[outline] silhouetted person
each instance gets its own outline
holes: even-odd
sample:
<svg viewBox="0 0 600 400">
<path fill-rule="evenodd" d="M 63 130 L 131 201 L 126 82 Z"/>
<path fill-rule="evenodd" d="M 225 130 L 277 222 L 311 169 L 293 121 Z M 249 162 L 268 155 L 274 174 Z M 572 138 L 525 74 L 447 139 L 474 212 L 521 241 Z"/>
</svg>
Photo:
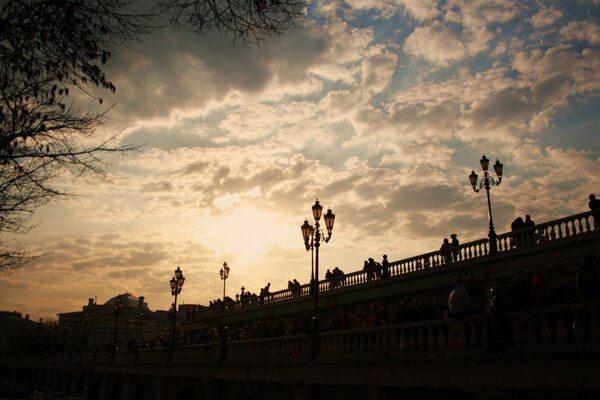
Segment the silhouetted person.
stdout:
<svg viewBox="0 0 600 400">
<path fill-rule="evenodd" d="M 507 299 L 505 297 L 503 288 L 500 286 L 495 286 L 490 289 L 491 297 L 489 307 L 489 309 L 492 315 L 492 328 L 494 341 L 493 345 L 496 350 L 505 350 L 509 347 L 510 341 L 511 325 L 506 316 L 509 307 Z"/>
<path fill-rule="evenodd" d="M 300 297 L 301 291 L 301 286 L 299 282 L 295 279 L 294 279 L 292 283 L 293 283 L 293 293 L 294 297 Z"/>
<path fill-rule="evenodd" d="M 387 258 L 387 255 L 383 255 L 383 259 L 381 265 L 381 273 L 382 279 L 387 279 L 390 275 L 389 266 L 389 262 Z"/>
<path fill-rule="evenodd" d="M 460 318 L 475 314 L 475 308 L 468 289 L 472 280 L 468 277 L 461 277 L 449 296 L 448 303 L 450 312 L 453 317 Z"/>
<path fill-rule="evenodd" d="M 440 248 L 440 252 L 444 261 L 444 263 L 448 263 L 450 262 L 451 252 L 451 245 L 447 238 L 445 238 L 444 237 L 442 246 Z"/>
<path fill-rule="evenodd" d="M 523 221 L 522 217 L 517 217 L 511 224 L 511 228 L 513 235 L 513 242 L 515 247 L 520 247 L 523 243 L 522 234 L 523 234 L 522 230 L 523 230 L 525 226 L 525 222 Z"/>
<path fill-rule="evenodd" d="M 451 234 L 451 246 L 452 258 L 454 262 L 458 261 L 459 259 L 459 244 L 460 244 L 456 234 Z"/>
<path fill-rule="evenodd" d="M 582 301 L 592 301 L 600 298 L 600 280 L 595 257 L 592 255 L 586 255 L 582 264 L 578 267 L 575 278 L 576 289 Z"/>
<path fill-rule="evenodd" d="M 333 282 L 332 281 L 333 275 L 332 273 L 328 268 L 325 274 L 325 278 L 329 283 L 329 288 L 332 289 L 335 287 Z"/>
<path fill-rule="evenodd" d="M 394 318 L 394 322 L 398 324 L 412 322 L 414 319 L 414 311 L 407 299 L 400 299 L 400 306 L 396 312 Z"/>
<path fill-rule="evenodd" d="M 541 307 L 549 305 L 550 301 L 547 288 L 546 281 L 546 271 L 545 266 L 541 265 L 536 268 L 535 276 L 532 281 L 531 289 L 531 293 L 532 305 L 537 307 Z"/>
<path fill-rule="evenodd" d="M 596 199 L 595 195 L 594 194 L 590 194 L 589 196 L 589 200 L 588 205 L 590 209 L 592 212 L 594 220 L 594 225 L 595 229 L 599 229 L 600 227 L 600 200 Z"/>
<path fill-rule="evenodd" d="M 374 260 L 373 258 L 369 258 L 368 261 L 368 267 L 370 271 L 372 278 L 380 278 L 381 274 L 381 265 Z"/>
<path fill-rule="evenodd" d="M 434 313 L 434 317 L 437 319 L 443 318 L 447 318 L 450 314 L 449 308 L 448 306 L 441 297 L 437 295 L 433 297 L 432 302 Z"/>
<path fill-rule="evenodd" d="M 526 215 L 525 218 L 524 224 L 523 224 L 525 231 L 523 235 L 526 244 L 534 244 L 534 240 L 535 222 L 531 219 L 530 215 Z"/>
<path fill-rule="evenodd" d="M 512 310 L 524 310 L 528 309 L 531 303 L 531 287 L 525 275 L 524 271 L 519 270 L 514 277 L 512 283 L 509 294 L 509 305 Z"/>
<path fill-rule="evenodd" d="M 345 273 L 339 268 L 337 267 L 336 266 L 332 272 L 332 286 L 333 288 L 337 288 L 341 286 L 345 279 Z"/>
<path fill-rule="evenodd" d="M 368 260 L 365 260 L 364 263 L 363 267 L 363 271 L 366 273 L 368 282 L 369 281 L 372 280 L 372 274 L 371 276 L 370 266 Z"/>
<path fill-rule="evenodd" d="M 415 310 L 415 320 L 418 321 L 432 320 L 436 318 L 434 305 L 432 304 L 430 300 L 426 298 L 421 298 Z"/>
</svg>

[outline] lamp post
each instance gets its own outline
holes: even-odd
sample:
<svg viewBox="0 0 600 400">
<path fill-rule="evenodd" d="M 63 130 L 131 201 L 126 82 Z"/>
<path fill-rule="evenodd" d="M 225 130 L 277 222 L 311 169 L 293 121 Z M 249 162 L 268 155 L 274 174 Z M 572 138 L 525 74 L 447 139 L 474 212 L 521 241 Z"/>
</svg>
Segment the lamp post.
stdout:
<svg viewBox="0 0 600 400">
<path fill-rule="evenodd" d="M 171 335 L 171 339 L 173 346 L 175 343 L 176 318 L 177 306 L 177 295 L 181 292 L 185 279 L 181 270 L 179 266 L 174 272 L 174 275 L 170 281 L 170 286 L 172 295 L 174 296 L 173 309 L 172 318 L 173 316 L 172 325 Z"/>
<path fill-rule="evenodd" d="M 114 338 L 113 342 L 114 344 L 114 351 L 118 350 L 118 322 L 119 316 L 122 311 L 123 307 L 123 303 L 120 296 L 119 296 L 117 300 L 114 304 L 115 321 Z"/>
<path fill-rule="evenodd" d="M 142 333 L 143 329 L 143 325 L 144 325 L 146 321 L 146 317 L 144 312 L 140 311 L 138 315 L 136 317 L 136 323 L 137 327 L 136 338 L 139 342 L 143 339 L 143 335 Z"/>
<path fill-rule="evenodd" d="M 226 262 L 223 263 L 223 268 L 220 269 L 220 279 L 223 280 L 223 299 L 222 312 L 223 314 L 225 310 L 225 306 L 226 286 L 226 281 L 228 277 L 230 269 L 230 268 Z"/>
<path fill-rule="evenodd" d="M 489 217 L 489 233 L 488 235 L 490 244 L 489 249 L 489 254 L 493 256 L 497 254 L 498 250 L 497 247 L 496 234 L 494 229 L 490 196 L 490 190 L 491 186 L 500 184 L 502 179 L 503 165 L 497 158 L 493 168 L 498 178 L 497 182 L 488 172 L 489 161 L 484 154 L 480 160 L 480 164 L 484 173 L 484 175 L 478 185 L 478 176 L 473 169 L 469 177 L 469 179 L 473 189 L 477 194 L 482 188 L 485 188 L 487 196 L 488 211 Z"/>
<path fill-rule="evenodd" d="M 314 359 L 319 355 L 318 320 L 318 312 L 319 280 L 318 276 L 319 260 L 319 252 L 320 242 L 323 234 L 323 240 L 327 243 L 331 238 L 335 216 L 330 208 L 324 216 L 324 219 L 327 231 L 327 236 L 324 236 L 319 223 L 322 213 L 323 208 L 317 199 L 312 207 L 313 218 L 315 222 L 315 226 L 310 225 L 306 218 L 301 228 L 306 250 L 315 250 L 315 262 L 314 271 L 311 270 L 311 286 L 314 298 L 314 305 L 312 322 L 311 327 L 311 336 L 309 354 L 309 359 Z"/>
</svg>

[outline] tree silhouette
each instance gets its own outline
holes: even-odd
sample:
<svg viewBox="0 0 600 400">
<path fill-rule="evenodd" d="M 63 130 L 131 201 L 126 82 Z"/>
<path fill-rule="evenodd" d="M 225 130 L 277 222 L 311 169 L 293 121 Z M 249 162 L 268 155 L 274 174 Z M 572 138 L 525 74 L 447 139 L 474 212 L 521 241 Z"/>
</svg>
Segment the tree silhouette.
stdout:
<svg viewBox="0 0 600 400">
<path fill-rule="evenodd" d="M 150 11 L 140 12 L 140 5 L 134 0 L 4 0 L 0 9 L 0 273 L 7 273 L 23 265 L 35 255 L 22 250 L 19 245 L 5 239 L 7 233 L 25 234 L 32 228 L 31 218 L 35 210 L 55 198 L 70 195 L 54 187 L 55 178 L 68 170 L 79 176 L 87 172 L 103 174 L 106 166 L 100 157 L 104 153 L 124 153 L 134 150 L 136 146 L 113 146 L 114 138 L 92 145 L 85 145 L 105 120 L 107 110 L 99 112 L 82 111 L 76 104 L 76 99 L 83 96 L 102 102 L 94 93 L 105 91 L 115 92 L 116 88 L 106 75 L 104 67 L 111 57 L 111 49 L 131 40 L 139 40 L 151 27 L 151 17 L 167 11 L 173 24 L 201 33 L 213 28 L 246 44 L 262 40 L 267 36 L 281 33 L 303 16 L 305 1 L 249 0 L 245 1 L 219 0 L 171 0 L 154 4 Z"/>
</svg>

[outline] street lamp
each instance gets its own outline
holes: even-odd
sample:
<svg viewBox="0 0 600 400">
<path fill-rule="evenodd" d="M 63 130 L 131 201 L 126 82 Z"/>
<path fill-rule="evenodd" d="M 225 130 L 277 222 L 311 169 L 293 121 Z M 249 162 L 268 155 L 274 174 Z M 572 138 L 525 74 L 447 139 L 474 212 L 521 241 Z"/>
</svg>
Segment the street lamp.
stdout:
<svg viewBox="0 0 600 400">
<path fill-rule="evenodd" d="M 142 333 L 143 329 L 143 325 L 144 325 L 146 321 L 146 317 L 144 312 L 140 311 L 138 315 L 136 316 L 135 321 L 137 326 L 136 339 L 140 341 L 141 342 L 143 338 L 143 334 Z"/>
<path fill-rule="evenodd" d="M 118 350 L 118 322 L 119 316 L 122 311 L 123 307 L 123 303 L 120 296 L 119 296 L 117 300 L 114 304 L 115 321 L 114 338 L 113 342 L 114 344 L 114 350 Z"/>
<path fill-rule="evenodd" d="M 311 286 L 314 297 L 314 306 L 311 330 L 311 335 L 309 355 L 310 360 L 316 358 L 319 354 L 318 329 L 318 305 L 319 285 L 318 280 L 319 252 L 320 242 L 323 232 L 320 228 L 319 222 L 321 217 L 323 208 L 317 199 L 312 207 L 313 218 L 315 222 L 315 226 L 310 225 L 306 218 L 301 228 L 306 250 L 315 250 L 315 260 L 314 275 L 311 269 Z M 325 223 L 327 231 L 327 236 L 322 239 L 327 243 L 331 238 L 335 216 L 330 208 L 324 216 Z"/>
<path fill-rule="evenodd" d="M 478 176 L 473 169 L 469 177 L 470 182 L 474 191 L 477 193 L 484 187 L 486 191 L 489 217 L 489 235 L 488 235 L 490 244 L 489 253 L 491 255 L 496 255 L 498 251 L 497 247 L 496 234 L 494 229 L 490 196 L 490 190 L 491 186 L 500 184 L 502 179 L 503 165 L 497 158 L 493 168 L 498 178 L 496 182 L 488 172 L 489 161 L 484 154 L 480 160 L 480 164 L 484 173 L 484 176 L 478 184 Z"/>
<path fill-rule="evenodd" d="M 220 279 L 223 280 L 223 300 L 222 311 L 224 314 L 225 306 L 226 286 L 226 281 L 228 277 L 230 269 L 230 268 L 226 262 L 223 262 L 223 267 L 220 271 Z"/>
<path fill-rule="evenodd" d="M 176 315 L 177 309 L 177 295 L 181 292 L 185 279 L 179 265 L 175 271 L 174 270 L 174 275 L 170 281 L 170 286 L 172 295 L 174 296 L 173 311 L 172 315 L 173 319 L 172 324 L 171 338 L 172 344 L 175 344 Z"/>
</svg>

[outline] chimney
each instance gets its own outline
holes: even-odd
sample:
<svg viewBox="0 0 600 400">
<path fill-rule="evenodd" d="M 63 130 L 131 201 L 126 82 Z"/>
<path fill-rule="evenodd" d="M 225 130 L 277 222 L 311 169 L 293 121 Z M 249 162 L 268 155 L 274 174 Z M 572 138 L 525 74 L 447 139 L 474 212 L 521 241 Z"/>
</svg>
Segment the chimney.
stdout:
<svg viewBox="0 0 600 400">
<path fill-rule="evenodd" d="M 28 321 L 29 321 L 30 317 L 29 314 L 26 314 L 25 316 L 25 320 Z"/>
<path fill-rule="evenodd" d="M 144 308 L 144 301 L 145 297 L 143 296 L 139 296 L 138 303 L 138 307 L 139 311 L 142 311 Z"/>
<path fill-rule="evenodd" d="M 94 299 L 92 298 L 88 298 L 88 307 L 92 307 L 94 303 Z"/>
</svg>

